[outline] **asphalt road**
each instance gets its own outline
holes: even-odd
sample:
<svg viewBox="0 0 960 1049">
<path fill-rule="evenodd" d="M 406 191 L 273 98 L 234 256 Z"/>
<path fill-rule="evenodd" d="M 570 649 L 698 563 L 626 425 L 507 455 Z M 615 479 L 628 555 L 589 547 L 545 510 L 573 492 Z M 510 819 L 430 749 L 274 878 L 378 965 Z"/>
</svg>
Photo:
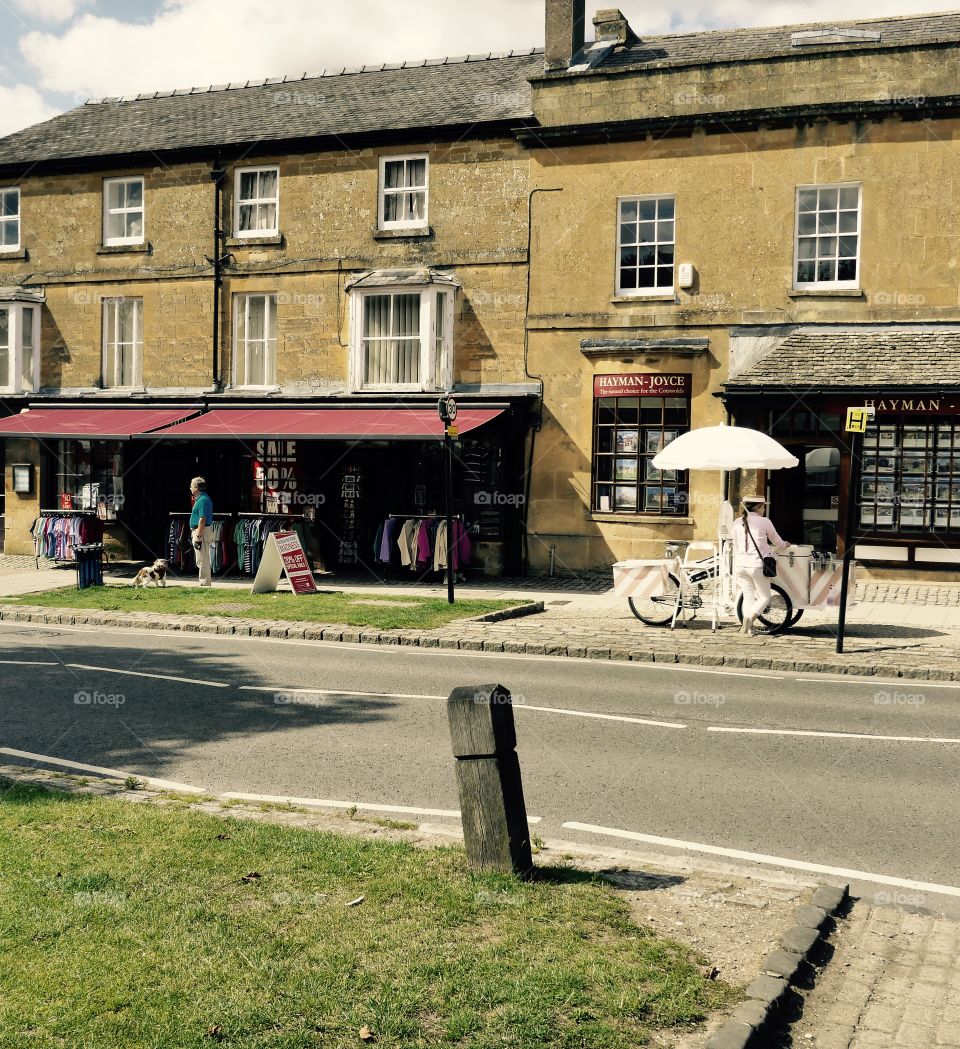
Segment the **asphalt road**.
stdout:
<svg viewBox="0 0 960 1049">
<path fill-rule="evenodd" d="M 0 623 L 0 748 L 37 755 L 169 780 L 212 790 L 452 811 L 458 807 L 443 699 L 455 685 L 501 682 L 513 692 L 527 807 L 542 837 L 625 846 L 645 838 L 615 837 L 610 831 L 668 839 L 678 848 L 708 846 L 926 883 L 960 887 L 958 686 L 691 669 L 551 658 L 77 628 L 43 628 Z M 960 909 L 960 888 L 953 895 L 924 890 L 923 897 Z"/>
</svg>

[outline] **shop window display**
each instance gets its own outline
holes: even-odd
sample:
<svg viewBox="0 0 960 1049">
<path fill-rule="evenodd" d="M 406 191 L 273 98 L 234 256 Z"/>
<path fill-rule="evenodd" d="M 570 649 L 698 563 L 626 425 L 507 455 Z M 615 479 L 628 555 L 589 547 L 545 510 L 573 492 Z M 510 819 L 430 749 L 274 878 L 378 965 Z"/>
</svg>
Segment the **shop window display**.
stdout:
<svg viewBox="0 0 960 1049">
<path fill-rule="evenodd" d="M 684 515 L 687 510 L 688 480 L 686 471 L 658 471 L 651 463 L 656 454 L 689 428 L 689 400 L 685 398 L 661 397 L 605 397 L 595 399 L 593 509 L 598 512 L 616 512 Z"/>
<path fill-rule="evenodd" d="M 95 511 L 104 518 L 114 519 L 124 504 L 123 443 L 114 441 L 74 441 L 60 440 L 58 444 L 56 468 L 57 501 L 61 509 Z"/>
</svg>

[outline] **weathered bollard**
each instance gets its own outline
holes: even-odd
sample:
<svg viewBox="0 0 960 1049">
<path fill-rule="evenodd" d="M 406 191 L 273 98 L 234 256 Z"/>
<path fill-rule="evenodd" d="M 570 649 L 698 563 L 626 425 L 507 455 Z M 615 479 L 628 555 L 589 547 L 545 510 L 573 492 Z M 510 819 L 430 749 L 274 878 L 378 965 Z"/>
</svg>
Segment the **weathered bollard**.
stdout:
<svg viewBox="0 0 960 1049">
<path fill-rule="evenodd" d="M 527 878 L 533 867 L 530 838 L 523 795 L 511 696 L 501 684 L 454 688 L 448 699 L 448 718 L 456 768 L 464 835 L 469 865 L 475 871 L 513 872 Z"/>
</svg>

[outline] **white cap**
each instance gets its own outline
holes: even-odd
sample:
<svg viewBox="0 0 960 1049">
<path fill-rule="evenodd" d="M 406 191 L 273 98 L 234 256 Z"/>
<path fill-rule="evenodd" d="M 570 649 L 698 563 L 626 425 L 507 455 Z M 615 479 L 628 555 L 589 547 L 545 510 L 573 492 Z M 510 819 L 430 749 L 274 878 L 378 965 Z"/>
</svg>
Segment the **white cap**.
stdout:
<svg viewBox="0 0 960 1049">
<path fill-rule="evenodd" d="M 756 505 L 765 504 L 767 501 L 765 497 L 759 496 L 747 496 L 742 499 L 743 505 Z"/>
</svg>

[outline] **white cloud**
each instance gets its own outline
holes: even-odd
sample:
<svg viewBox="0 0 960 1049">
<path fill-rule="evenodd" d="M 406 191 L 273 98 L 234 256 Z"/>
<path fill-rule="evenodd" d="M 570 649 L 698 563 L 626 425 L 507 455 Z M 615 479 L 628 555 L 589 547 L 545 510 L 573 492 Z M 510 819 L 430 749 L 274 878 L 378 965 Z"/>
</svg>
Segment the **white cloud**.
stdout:
<svg viewBox="0 0 960 1049">
<path fill-rule="evenodd" d="M 0 85 L 0 137 L 23 128 L 50 118 L 59 111 L 48 103 L 36 89 L 25 85 L 4 86 Z"/>
<path fill-rule="evenodd" d="M 41 86 L 48 90 L 107 95 L 253 79 L 360 64 L 529 47 L 542 41 L 543 0 L 492 0 L 469 6 L 434 0 L 294 0 L 273 4 L 258 0 L 233 0 L 227 9 L 221 0 L 168 0 L 150 23 L 132 24 L 87 13 L 62 33 L 30 32 L 21 39 L 21 53 L 37 71 Z M 109 61 L 91 61 L 91 55 L 109 56 Z"/>
<path fill-rule="evenodd" d="M 80 0 L 12 0 L 13 7 L 27 15 L 46 22 L 55 23 L 62 23 L 67 21 L 76 13 L 80 6 Z"/>
</svg>

